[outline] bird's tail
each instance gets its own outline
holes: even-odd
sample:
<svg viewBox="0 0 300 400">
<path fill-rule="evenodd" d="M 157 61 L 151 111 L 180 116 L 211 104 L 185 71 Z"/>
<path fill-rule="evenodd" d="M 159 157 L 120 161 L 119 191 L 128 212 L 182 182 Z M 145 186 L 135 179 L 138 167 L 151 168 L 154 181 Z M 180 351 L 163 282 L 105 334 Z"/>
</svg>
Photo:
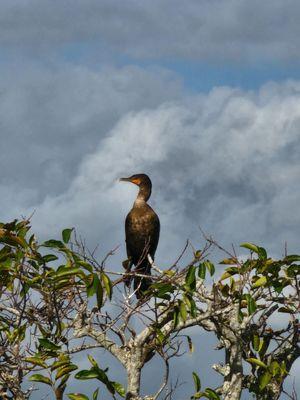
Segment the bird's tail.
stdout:
<svg viewBox="0 0 300 400">
<path fill-rule="evenodd" d="M 147 278 L 141 277 L 136 276 L 134 279 L 134 288 L 135 294 L 137 299 L 139 299 L 143 296 L 144 292 L 148 289 L 151 284 L 151 279 Z M 151 266 L 148 260 L 144 260 L 135 270 L 135 272 L 144 275 L 151 275 Z"/>
</svg>

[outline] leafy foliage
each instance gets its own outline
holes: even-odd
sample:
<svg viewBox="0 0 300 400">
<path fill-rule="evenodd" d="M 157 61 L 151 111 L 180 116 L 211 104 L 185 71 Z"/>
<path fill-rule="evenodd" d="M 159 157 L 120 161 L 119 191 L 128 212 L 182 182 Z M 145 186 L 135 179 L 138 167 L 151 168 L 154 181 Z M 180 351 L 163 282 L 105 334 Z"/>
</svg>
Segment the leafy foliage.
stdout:
<svg viewBox="0 0 300 400">
<path fill-rule="evenodd" d="M 1 284 L 0 289 L 1 305 L 0 326 L 1 342 L 8 350 L 17 343 L 20 351 L 18 364 L 22 372 L 21 376 L 22 381 L 27 374 L 30 381 L 42 383 L 52 387 L 58 397 L 62 395 L 72 373 L 79 368 L 72 360 L 68 350 L 70 338 L 69 334 L 70 328 L 68 322 L 76 310 L 75 304 L 76 298 L 89 299 L 97 304 L 99 311 L 112 295 L 112 285 L 110 279 L 105 273 L 72 249 L 69 243 L 73 229 L 65 229 L 62 233 L 63 241 L 51 239 L 39 245 L 34 235 L 29 234 L 29 221 L 14 221 L 9 224 L 0 224 L 0 270 Z M 5 369 L 13 375 L 9 362 L 0 362 L 0 368 Z M 108 378 L 103 382 L 108 389 L 116 391 Z M 27 347 L 28 335 L 32 337 L 32 346 L 28 351 Z M 72 398 L 85 398 L 84 395 L 68 395 Z M 11 387 L 10 391 L 15 395 L 19 389 Z M 18 305 L 13 310 L 11 303 Z M 43 373 L 32 373 L 35 369 Z"/>
<path fill-rule="evenodd" d="M 259 398 L 279 398 L 284 381 L 299 353 L 299 324 L 298 320 L 300 291 L 299 287 L 300 255 L 286 255 L 281 259 L 272 259 L 263 247 L 250 243 L 244 243 L 240 246 L 250 252 L 247 260 L 240 260 L 237 255 L 226 252 L 226 257 L 217 265 L 206 257 L 209 248 L 219 246 L 209 238 L 206 249 L 194 251 L 192 259 L 188 266 L 180 268 L 176 265 L 162 272 L 157 267 L 151 278 L 151 286 L 142 299 L 135 301 L 131 293 L 124 293 L 124 299 L 117 296 L 123 279 L 133 274 L 126 262 L 125 272 L 112 281 L 116 273 L 106 267 L 107 256 L 100 263 L 75 238 L 73 228 L 63 229 L 61 240 L 51 239 L 40 244 L 30 230 L 29 221 L 16 221 L 6 224 L 0 223 L 0 350 L 0 385 L 14 398 L 29 398 L 32 391 L 24 389 L 26 380 L 52 390 L 56 398 L 61 400 L 72 378 L 83 381 L 92 380 L 113 397 L 125 397 L 130 388 L 115 382 L 107 367 L 100 367 L 98 361 L 89 353 L 95 348 L 103 348 L 118 358 L 126 370 L 130 382 L 130 374 L 139 373 L 142 368 L 156 354 L 160 355 L 168 368 L 169 359 L 179 354 L 181 342 L 178 338 L 181 331 L 192 326 L 198 326 L 215 333 L 221 342 L 228 360 L 240 358 L 241 369 L 247 365 L 251 372 L 242 374 L 241 387 L 247 389 Z M 202 388 L 199 376 L 193 371 L 194 393 L 192 399 L 206 398 L 216 400 L 223 398 L 227 400 L 226 388 L 230 386 L 235 366 L 233 361 L 226 366 L 229 372 L 220 365 L 215 368 L 224 378 L 224 386 L 217 388 Z M 272 316 L 286 314 L 290 321 L 279 329 L 274 328 L 269 321 Z M 86 354 L 91 365 L 89 369 L 82 369 L 73 356 L 78 353 Z M 143 332 L 136 331 L 131 323 L 137 315 L 146 326 Z M 67 393 L 70 400 L 85 400 L 90 398 L 85 393 Z M 190 337 L 185 335 L 190 352 L 194 352 L 194 346 Z M 114 315 L 112 298 L 122 310 Z M 99 387 L 92 393 L 92 400 L 98 400 Z M 74 347 L 74 338 L 81 343 Z M 138 398 L 138 394 L 132 394 L 134 400 Z"/>
</svg>

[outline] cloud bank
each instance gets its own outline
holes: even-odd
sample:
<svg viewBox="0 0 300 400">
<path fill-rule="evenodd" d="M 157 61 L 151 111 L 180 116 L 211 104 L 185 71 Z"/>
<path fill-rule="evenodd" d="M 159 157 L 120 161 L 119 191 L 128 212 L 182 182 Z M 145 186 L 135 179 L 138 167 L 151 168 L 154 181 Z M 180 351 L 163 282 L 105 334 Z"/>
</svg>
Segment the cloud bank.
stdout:
<svg viewBox="0 0 300 400">
<path fill-rule="evenodd" d="M 77 44 L 84 46 L 93 45 L 103 56 L 127 56 L 138 60 L 173 59 L 186 59 L 204 61 L 222 60 L 237 63 L 263 61 L 299 61 L 299 29 L 300 5 L 297 0 L 274 0 L 270 2 L 239 0 L 220 1 L 204 0 L 200 1 L 194 0 L 184 3 L 177 0 L 168 0 L 163 2 L 156 0 L 149 2 L 110 0 L 65 1 L 61 2 L 30 0 L 26 2 L 19 0 L 13 2 L 6 0 L 1 2 L 0 27 L 0 43 L 6 49 L 17 48 L 26 48 L 33 54 L 44 52 Z"/>
<path fill-rule="evenodd" d="M 287 240 L 290 251 L 297 250 L 300 225 L 298 206 L 300 199 L 299 183 L 300 167 L 297 161 L 300 144 L 300 82 L 291 81 L 283 84 L 268 83 L 258 91 L 248 92 L 224 87 L 216 88 L 206 95 L 186 96 L 178 100 L 162 102 L 159 106 L 125 113 L 89 154 L 82 148 L 82 157 L 74 175 L 67 185 L 54 194 L 49 193 L 32 207 L 19 207 L 27 216 L 34 207 L 37 211 L 34 219 L 37 229 L 44 235 L 66 226 L 77 226 L 91 244 L 100 243 L 106 251 L 123 241 L 123 220 L 133 201 L 136 191 L 135 187 L 117 182 L 118 177 L 139 172 L 149 173 L 154 183 L 152 204 L 160 215 L 162 226 L 161 240 L 158 255 L 160 262 L 165 265 L 172 261 L 188 237 L 196 244 L 201 241 L 200 227 L 226 245 L 235 244 L 248 240 L 263 244 L 279 256 Z M 82 119 L 88 128 L 91 118 L 88 113 Z M 76 139 L 68 145 L 76 150 Z M 30 195 L 28 189 L 23 192 L 24 199 Z"/>
<path fill-rule="evenodd" d="M 20 203 L 23 211 L 25 205 L 38 204 L 46 194 L 57 194 L 67 189 L 78 169 L 85 154 L 91 152 L 110 131 L 118 119 L 128 112 L 155 107 L 162 102 L 178 98 L 181 94 L 181 81 L 168 71 L 157 67 L 147 70 L 133 66 L 118 68 L 106 66 L 94 71 L 82 66 L 65 64 L 45 67 L 37 66 L 13 67 L 9 70 L 0 67 L 0 107 L 1 135 L 3 139 L 0 160 L 1 175 L 0 180 L 4 200 L 0 212 L 2 216 L 13 215 L 22 209 L 13 207 Z M 14 201 L 9 200 L 15 196 Z"/>
</svg>

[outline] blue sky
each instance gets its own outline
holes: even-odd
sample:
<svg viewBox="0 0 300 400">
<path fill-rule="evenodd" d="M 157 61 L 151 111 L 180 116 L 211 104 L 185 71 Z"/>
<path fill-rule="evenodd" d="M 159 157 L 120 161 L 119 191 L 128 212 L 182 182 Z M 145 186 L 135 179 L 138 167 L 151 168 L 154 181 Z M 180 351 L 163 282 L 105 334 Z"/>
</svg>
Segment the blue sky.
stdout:
<svg viewBox="0 0 300 400">
<path fill-rule="evenodd" d="M 299 65 L 280 65 L 268 64 L 256 66 L 235 65 L 223 64 L 218 65 L 212 64 L 184 62 L 171 62 L 163 64 L 167 67 L 171 69 L 181 76 L 186 87 L 193 92 L 206 92 L 216 86 L 225 86 L 238 87 L 247 90 L 256 90 L 265 83 L 271 81 L 281 82 L 288 79 L 294 79 L 298 80 L 300 77 L 300 72 Z"/>
<path fill-rule="evenodd" d="M 245 0 L 193 0 L 186 2 L 175 0 L 153 1 L 123 0 L 2 0 L 0 7 L 0 132 L 3 150 L 0 155 L 0 193 L 2 201 L 0 219 L 5 221 L 35 212 L 32 221 L 34 228 L 41 237 L 57 236 L 65 226 L 74 226 L 85 237 L 91 248 L 100 243 L 99 258 L 120 243 L 120 250 L 111 263 L 111 268 L 118 268 L 125 256 L 123 222 L 135 196 L 135 188 L 117 184 L 117 178 L 139 172 L 147 172 L 153 180 L 152 205 L 159 214 L 162 228 L 156 261 L 163 267 L 172 263 L 188 237 L 196 247 L 202 243 L 199 225 L 225 246 L 250 241 L 263 245 L 275 256 L 282 256 L 286 241 L 290 252 L 299 252 L 300 221 L 299 159 L 300 145 L 300 2 L 296 0 L 249 1 Z M 195 359 L 184 358 L 183 362 L 189 368 L 194 367 Z M 212 383 L 215 374 L 206 377 Z"/>
</svg>

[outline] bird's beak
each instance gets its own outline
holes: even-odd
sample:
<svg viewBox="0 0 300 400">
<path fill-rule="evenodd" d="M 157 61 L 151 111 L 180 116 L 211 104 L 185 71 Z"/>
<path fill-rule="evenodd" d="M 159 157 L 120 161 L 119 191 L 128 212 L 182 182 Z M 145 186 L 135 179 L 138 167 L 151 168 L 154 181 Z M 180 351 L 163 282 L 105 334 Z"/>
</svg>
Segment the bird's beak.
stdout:
<svg viewBox="0 0 300 400">
<path fill-rule="evenodd" d="M 122 182 L 122 181 L 127 182 L 131 182 L 130 178 L 120 178 L 119 181 Z"/>
</svg>

